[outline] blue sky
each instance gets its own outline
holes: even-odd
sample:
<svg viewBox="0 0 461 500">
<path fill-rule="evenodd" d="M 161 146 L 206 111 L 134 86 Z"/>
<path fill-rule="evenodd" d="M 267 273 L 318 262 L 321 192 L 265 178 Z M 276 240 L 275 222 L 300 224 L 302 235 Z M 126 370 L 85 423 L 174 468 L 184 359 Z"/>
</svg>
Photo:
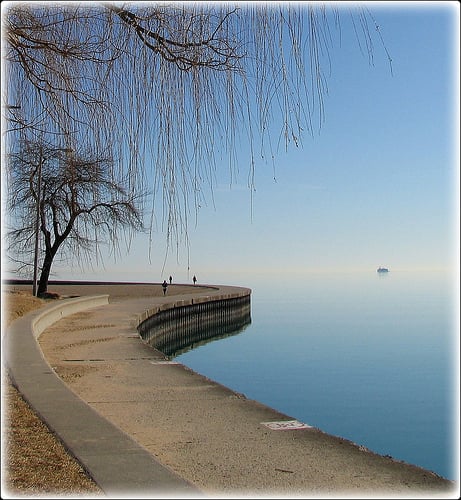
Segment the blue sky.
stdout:
<svg viewBox="0 0 461 500">
<path fill-rule="evenodd" d="M 377 43 L 374 49 L 374 65 L 361 53 L 351 33 L 343 33 L 343 46 L 331 49 L 332 70 L 328 80 L 329 93 L 325 98 L 325 120 L 320 131 L 304 138 L 302 147 L 278 154 L 274 167 L 261 163 L 256 166 L 256 190 L 252 196 L 247 187 L 247 168 L 242 166 L 235 182 L 230 187 L 228 171 L 218 168 L 213 200 L 200 208 L 196 224 L 192 212 L 189 229 L 189 252 L 184 245 L 171 249 L 165 262 L 165 232 L 156 232 L 149 262 L 147 238 L 140 237 L 131 245 L 130 252 L 88 272 L 56 266 L 54 278 L 160 281 L 172 274 L 176 281 L 189 281 L 195 273 L 201 282 L 241 282 L 241 276 L 251 273 L 356 270 L 375 270 L 380 264 L 395 270 L 452 269 L 458 265 L 459 231 L 459 2 L 437 2 L 425 4 L 417 2 L 367 2 L 378 24 L 392 61 L 392 75 L 386 54 Z M 247 147 L 243 143 L 240 152 L 242 165 L 247 165 Z"/>
</svg>

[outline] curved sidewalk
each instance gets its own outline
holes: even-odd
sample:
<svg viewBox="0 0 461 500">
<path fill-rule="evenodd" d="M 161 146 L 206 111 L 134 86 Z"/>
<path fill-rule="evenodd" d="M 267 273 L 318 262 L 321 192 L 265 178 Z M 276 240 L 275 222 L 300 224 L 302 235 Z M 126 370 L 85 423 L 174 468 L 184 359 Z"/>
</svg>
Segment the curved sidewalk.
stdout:
<svg viewBox="0 0 461 500">
<path fill-rule="evenodd" d="M 375 454 L 358 445 L 307 426 L 279 431 L 275 423 L 295 420 L 231 390 L 175 362 L 168 362 L 161 353 L 142 342 L 136 330 L 140 317 L 145 311 L 172 301 L 189 301 L 191 295 L 169 297 L 146 297 L 116 300 L 61 319 L 46 329 L 38 342 L 32 333 L 31 324 L 41 310 L 15 321 L 7 336 L 7 359 L 14 383 L 33 407 L 76 457 L 107 495 L 138 497 L 145 495 L 151 498 L 172 496 L 181 498 L 210 496 L 267 495 L 314 497 L 336 496 L 389 497 L 393 496 L 455 498 L 455 485 L 426 470 Z M 205 294 L 221 294 L 225 287 Z"/>
<path fill-rule="evenodd" d="M 75 303 L 77 299 L 67 299 L 62 302 L 30 313 L 16 320 L 6 332 L 3 344 L 6 365 L 13 383 L 28 402 L 53 433 L 57 435 L 64 445 L 108 496 L 118 497 L 122 494 L 136 497 L 147 492 L 157 491 L 174 496 L 183 495 L 188 497 L 199 496 L 199 489 L 160 463 L 143 447 L 101 415 L 69 389 L 51 368 L 42 355 L 37 339 L 47 327 L 67 316 L 60 311 L 67 305 Z M 67 312 L 71 314 L 108 304 L 108 296 L 92 296 Z"/>
</svg>

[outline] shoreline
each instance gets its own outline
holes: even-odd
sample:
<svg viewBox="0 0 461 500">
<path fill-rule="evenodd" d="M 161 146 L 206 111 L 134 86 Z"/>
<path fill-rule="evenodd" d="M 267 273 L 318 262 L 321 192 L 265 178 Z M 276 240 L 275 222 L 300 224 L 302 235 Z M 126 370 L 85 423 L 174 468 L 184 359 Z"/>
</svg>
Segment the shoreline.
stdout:
<svg viewBox="0 0 461 500">
<path fill-rule="evenodd" d="M 136 438 L 146 446 L 144 439 L 150 442 L 148 449 L 158 457 L 177 470 L 180 475 L 214 493 L 224 491 L 248 490 L 242 476 L 246 459 L 249 459 L 254 468 L 259 445 L 259 456 L 266 456 L 268 465 L 277 457 L 280 459 L 279 452 L 294 465 L 259 471 L 262 480 L 255 477 L 246 478 L 257 491 L 305 491 L 303 488 L 312 488 L 312 482 L 315 483 L 314 491 L 356 491 L 358 484 L 368 485 L 365 491 L 379 483 L 387 491 L 396 491 L 389 481 L 372 474 L 364 484 L 363 480 L 358 481 L 337 469 L 337 462 L 333 472 L 342 478 L 338 484 L 331 478 L 325 479 L 325 471 L 319 471 L 317 463 L 323 457 L 323 465 L 331 471 L 331 459 L 343 461 L 342 451 L 352 445 L 346 440 L 330 436 L 318 429 L 277 433 L 261 429 L 261 421 L 253 422 L 253 432 L 237 427 L 235 420 L 242 416 L 242 408 L 234 408 L 232 403 L 245 407 L 243 414 L 263 412 L 268 417 L 286 419 L 289 417 L 256 402 L 243 397 L 177 363 L 161 364 L 145 363 L 136 357 L 132 363 L 120 360 L 116 362 L 114 354 L 119 352 L 122 343 L 126 347 L 127 337 L 132 338 L 132 318 L 125 318 L 125 324 L 113 326 L 119 333 L 108 341 L 107 323 L 98 323 L 105 326 L 92 330 L 91 339 L 87 338 L 91 325 L 82 324 L 90 320 L 91 311 L 76 325 L 74 320 L 72 334 L 64 343 L 60 332 L 67 319 L 59 320 L 59 328 L 50 327 L 39 341 L 43 354 L 58 375 L 85 401 L 107 416 L 127 433 L 136 434 Z M 417 489 L 410 488 L 411 492 L 439 492 L 454 488 L 455 484 L 431 472 L 409 464 L 387 459 L 354 445 L 348 452 L 353 465 L 362 464 L 365 457 L 375 463 L 366 465 L 368 471 L 384 472 L 394 477 L 396 466 L 399 473 L 409 474 Z M 113 310 L 130 305 L 152 294 L 152 290 L 120 290 L 120 285 L 106 284 L 105 287 L 118 286 L 117 294 L 112 296 Z M 327 455 L 321 446 L 317 457 L 311 457 L 315 461 L 306 469 L 304 464 L 304 479 L 300 468 L 290 459 L 305 455 L 305 446 L 317 441 L 329 446 Z M 189 412 L 190 416 L 183 420 L 179 430 L 172 430 L 167 410 L 160 405 L 154 410 L 150 406 L 160 402 Z M 220 411 L 213 398 L 199 396 L 195 402 L 182 387 L 185 384 L 196 395 L 209 391 L 222 394 L 216 399 L 227 405 L 232 416 Z M 156 373 L 155 381 L 161 381 L 160 388 L 142 382 L 133 389 L 137 377 L 135 371 L 141 369 L 143 373 Z M 202 429 L 191 429 L 190 426 L 204 418 L 204 412 L 211 412 L 209 424 L 212 427 L 213 443 Z M 266 439 L 275 439 L 278 444 L 288 441 L 294 448 L 291 450 L 278 450 L 275 457 L 268 453 Z M 139 428 L 128 422 L 134 414 L 123 414 L 121 401 L 131 401 L 131 409 L 138 420 Z M 88 342 L 97 350 L 99 363 L 88 361 L 90 355 L 94 358 L 94 350 L 88 349 Z M 101 307 L 97 317 L 113 317 L 113 313 Z M 149 392 L 151 405 L 141 402 L 143 390 Z M 222 449 L 232 450 L 227 461 L 221 457 Z M 314 481 L 309 476 L 313 467 L 321 477 Z M 193 464 L 205 459 L 208 466 L 194 466 L 190 460 L 194 456 Z M 112 390 L 110 399 L 107 390 L 101 389 L 109 384 Z M 218 468 L 220 472 L 215 471 L 216 477 L 210 477 L 210 470 Z M 120 331 L 128 327 L 130 334 L 120 335 Z M 154 413 L 149 418 L 150 425 L 145 422 L 146 413 Z M 240 449 L 228 441 L 236 439 Z M 247 449 L 248 457 L 242 457 L 242 450 Z M 228 426 L 233 428 L 233 436 L 229 436 Z M 248 449 L 248 442 L 252 443 L 256 450 Z M 157 425 L 160 427 L 157 431 L 148 428 Z M 293 486 L 294 473 L 296 475 L 297 486 Z M 136 396 L 133 401 L 130 395 L 135 390 Z M 209 462 L 209 455 L 214 455 L 214 461 Z M 218 449 L 211 453 L 210 445 Z M 222 474 L 230 480 L 223 482 Z M 161 284 L 147 285 L 161 288 Z M 184 285 L 190 287 L 200 288 L 198 285 Z M 49 290 L 55 291 L 55 284 Z M 219 420 L 214 422 L 213 414 Z M 351 464 L 347 468 L 352 473 Z M 93 287 L 98 285 L 80 285 Z"/>
</svg>

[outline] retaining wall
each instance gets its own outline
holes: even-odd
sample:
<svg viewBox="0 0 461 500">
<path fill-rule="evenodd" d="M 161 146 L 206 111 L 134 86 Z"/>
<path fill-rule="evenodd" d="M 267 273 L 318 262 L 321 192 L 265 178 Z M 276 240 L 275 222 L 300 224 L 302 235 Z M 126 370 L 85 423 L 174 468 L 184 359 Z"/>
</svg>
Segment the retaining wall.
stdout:
<svg viewBox="0 0 461 500">
<path fill-rule="evenodd" d="M 47 308 L 33 319 L 31 324 L 33 336 L 37 339 L 45 329 L 56 322 L 65 317 L 97 306 L 108 304 L 109 300 L 109 295 L 100 295 L 98 296 L 85 296 L 59 301 L 53 306 Z"/>
<path fill-rule="evenodd" d="M 202 296 L 161 306 L 146 312 L 140 320 L 138 327 L 138 331 L 143 340 L 166 355 L 170 356 L 195 344 L 208 339 L 217 338 L 240 329 L 251 323 L 250 289 L 242 289 L 242 291 L 231 294 L 216 296 Z"/>
</svg>

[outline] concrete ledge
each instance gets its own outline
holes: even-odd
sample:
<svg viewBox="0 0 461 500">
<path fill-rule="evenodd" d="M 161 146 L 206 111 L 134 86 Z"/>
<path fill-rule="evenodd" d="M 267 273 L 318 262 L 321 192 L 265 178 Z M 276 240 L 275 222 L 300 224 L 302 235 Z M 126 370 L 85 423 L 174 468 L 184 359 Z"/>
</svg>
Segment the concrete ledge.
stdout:
<svg viewBox="0 0 461 500">
<path fill-rule="evenodd" d="M 136 498 L 147 492 L 162 492 L 165 498 L 167 492 L 181 493 L 188 497 L 200 495 L 198 489 L 159 462 L 132 438 L 102 416 L 76 395 L 57 375 L 45 359 L 37 340 L 46 327 L 69 315 L 102 305 L 108 304 L 108 295 L 102 295 L 63 300 L 43 310 L 34 311 L 14 321 L 6 331 L 3 341 L 3 359 L 13 384 L 42 420 L 107 495 L 116 498 L 126 495 L 132 495 Z"/>
<path fill-rule="evenodd" d="M 48 307 L 34 318 L 31 324 L 32 332 L 35 338 L 38 339 L 41 333 L 47 328 L 64 317 L 95 307 L 108 304 L 109 300 L 109 295 L 97 295 L 99 296 L 79 297 L 66 299 Z"/>
</svg>

